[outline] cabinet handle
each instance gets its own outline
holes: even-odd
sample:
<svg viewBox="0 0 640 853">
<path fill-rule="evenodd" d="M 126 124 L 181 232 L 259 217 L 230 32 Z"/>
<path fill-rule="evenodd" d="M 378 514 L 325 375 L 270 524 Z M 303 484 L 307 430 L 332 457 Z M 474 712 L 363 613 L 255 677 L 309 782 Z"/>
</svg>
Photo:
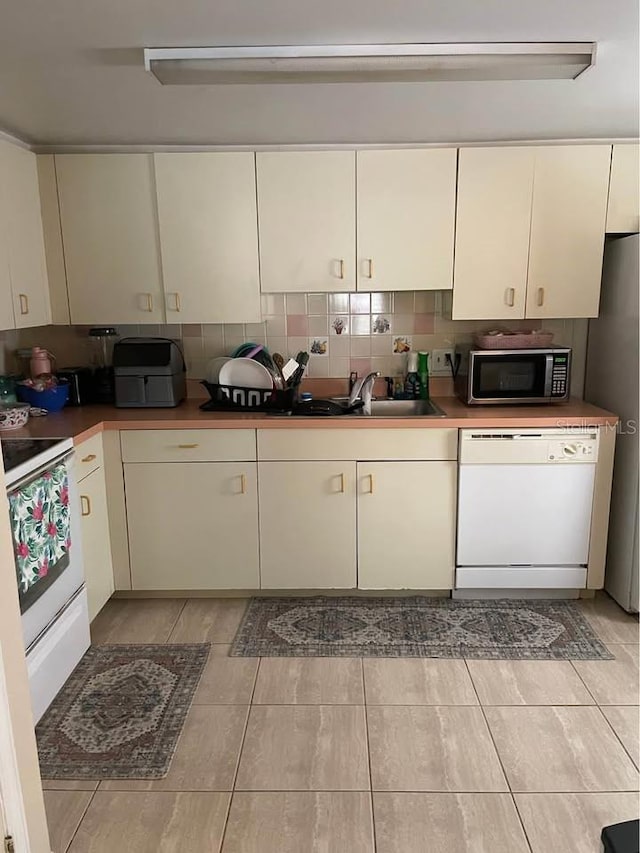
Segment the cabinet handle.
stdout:
<svg viewBox="0 0 640 853">
<path fill-rule="evenodd" d="M 513 307 L 515 303 L 515 288 L 510 287 L 506 289 L 505 296 L 505 302 L 508 307 Z"/>
<path fill-rule="evenodd" d="M 345 493 L 345 477 L 344 473 L 340 473 L 340 488 L 339 492 L 342 494 Z"/>
<path fill-rule="evenodd" d="M 246 494 L 246 476 L 244 473 L 240 475 L 241 490 L 240 492 L 241 496 Z"/>
<path fill-rule="evenodd" d="M 181 444 L 176 446 L 180 449 L 193 449 L 198 447 L 200 445 L 197 443 L 184 443 L 186 444 Z"/>
<path fill-rule="evenodd" d="M 537 291 L 537 303 L 538 307 L 539 307 L 543 306 L 544 302 L 544 295 L 545 295 L 543 287 L 539 287 Z"/>
<path fill-rule="evenodd" d="M 25 315 L 29 313 L 29 306 L 28 297 L 25 293 L 20 293 L 19 296 L 20 311 L 21 315 Z"/>
<path fill-rule="evenodd" d="M 339 262 L 339 276 L 337 276 L 341 279 L 345 279 L 345 263 L 344 259 L 340 259 Z"/>
<path fill-rule="evenodd" d="M 90 462 L 96 459 L 96 454 L 90 454 L 80 460 L 84 463 Z"/>
<path fill-rule="evenodd" d="M 142 294 L 146 297 L 146 308 L 145 310 L 149 312 L 153 312 L 153 295 L 150 293 L 144 293 L 146 294 Z"/>
<path fill-rule="evenodd" d="M 367 278 L 372 280 L 373 276 L 373 262 L 371 258 L 369 258 L 368 260 L 367 258 L 368 266 L 368 271 Z"/>
<path fill-rule="evenodd" d="M 173 310 L 177 312 L 181 312 L 181 302 L 180 295 L 177 291 L 173 294 L 174 298 L 174 306 Z"/>
<path fill-rule="evenodd" d="M 374 494 L 374 477 L 373 473 L 368 475 L 369 479 L 369 482 L 370 486 L 369 490 L 369 494 Z"/>
<path fill-rule="evenodd" d="M 84 517 L 91 515 L 91 505 L 90 498 L 86 495 L 80 495 L 81 507 L 81 515 Z"/>
</svg>

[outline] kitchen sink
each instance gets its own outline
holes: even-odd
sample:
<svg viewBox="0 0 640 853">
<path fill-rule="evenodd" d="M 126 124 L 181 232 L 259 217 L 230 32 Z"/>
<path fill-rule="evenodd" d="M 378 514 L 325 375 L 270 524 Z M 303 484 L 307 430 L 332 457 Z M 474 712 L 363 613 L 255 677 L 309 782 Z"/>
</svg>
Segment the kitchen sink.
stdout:
<svg viewBox="0 0 640 853">
<path fill-rule="evenodd" d="M 371 417 L 432 417 L 436 418 L 446 417 L 446 413 L 436 404 L 431 400 L 414 399 L 410 400 L 380 399 L 374 399 L 371 403 Z M 361 411 L 353 412 L 349 417 L 367 417 Z M 337 403 L 345 404 L 347 399 L 345 396 L 340 398 L 333 398 Z"/>
</svg>

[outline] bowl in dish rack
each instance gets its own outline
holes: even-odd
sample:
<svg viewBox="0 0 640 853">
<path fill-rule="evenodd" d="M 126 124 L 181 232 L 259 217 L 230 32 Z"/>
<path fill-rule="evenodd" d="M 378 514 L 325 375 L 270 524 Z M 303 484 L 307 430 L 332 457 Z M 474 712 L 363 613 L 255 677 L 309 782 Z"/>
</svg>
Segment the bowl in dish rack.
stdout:
<svg viewBox="0 0 640 853">
<path fill-rule="evenodd" d="M 26 403 L 2 402 L 0 405 L 0 431 L 7 431 L 17 429 L 23 426 L 28 422 L 30 405 Z"/>
</svg>

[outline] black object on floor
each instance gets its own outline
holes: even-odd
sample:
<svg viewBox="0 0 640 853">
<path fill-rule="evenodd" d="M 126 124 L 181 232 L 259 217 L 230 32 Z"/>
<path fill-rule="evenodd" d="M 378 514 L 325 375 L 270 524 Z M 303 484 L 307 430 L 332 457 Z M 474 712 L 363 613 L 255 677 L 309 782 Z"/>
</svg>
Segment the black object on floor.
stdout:
<svg viewBox="0 0 640 853">
<path fill-rule="evenodd" d="M 602 830 L 601 839 L 603 843 L 604 853 L 640 853 L 640 820 L 632 820 L 606 827 Z"/>
</svg>

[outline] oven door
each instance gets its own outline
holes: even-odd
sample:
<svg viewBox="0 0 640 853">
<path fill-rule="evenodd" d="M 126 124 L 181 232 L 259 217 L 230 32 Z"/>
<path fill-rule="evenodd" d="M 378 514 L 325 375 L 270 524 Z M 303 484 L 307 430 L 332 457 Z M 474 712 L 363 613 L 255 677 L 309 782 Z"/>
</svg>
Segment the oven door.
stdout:
<svg viewBox="0 0 640 853">
<path fill-rule="evenodd" d="M 550 353 L 536 352 L 524 350 L 520 353 L 505 353 L 499 352 L 473 353 L 470 368 L 470 378 L 471 402 L 480 403 L 490 403 L 513 402 L 530 403 L 545 402 L 551 399 L 551 381 L 553 357 Z"/>
<path fill-rule="evenodd" d="M 26 650 L 30 647 L 52 622 L 67 603 L 82 586 L 84 579 L 80 525 L 80 509 L 78 491 L 75 481 L 74 454 L 71 453 L 50 462 L 42 469 L 31 474 L 21 483 L 13 484 L 9 491 L 14 492 L 37 480 L 45 471 L 51 471 L 63 460 L 66 466 L 68 482 L 68 501 L 71 543 L 66 557 L 55 570 L 51 567 L 54 578 L 49 584 L 49 566 L 46 572 L 40 572 L 43 576 L 27 586 L 20 574 L 18 561 L 16 565 L 22 615 L 23 636 Z M 42 592 L 38 587 L 42 583 Z"/>
</svg>

